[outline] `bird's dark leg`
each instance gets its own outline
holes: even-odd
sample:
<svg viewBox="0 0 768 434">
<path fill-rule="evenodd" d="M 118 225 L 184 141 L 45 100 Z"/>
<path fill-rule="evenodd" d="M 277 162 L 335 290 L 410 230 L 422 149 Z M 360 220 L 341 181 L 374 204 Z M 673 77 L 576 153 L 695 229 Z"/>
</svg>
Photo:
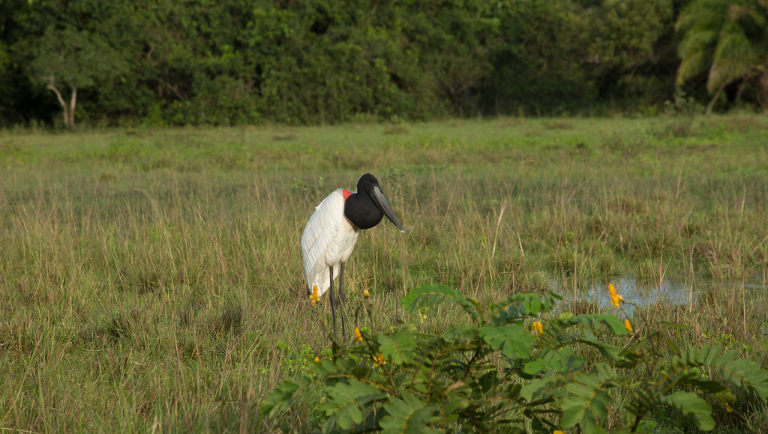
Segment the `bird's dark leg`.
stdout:
<svg viewBox="0 0 768 434">
<path fill-rule="evenodd" d="M 329 265 L 330 273 L 330 284 L 329 293 L 330 301 L 332 312 L 334 335 L 337 335 L 336 319 L 335 308 L 335 301 L 333 291 L 333 267 Z"/>
<path fill-rule="evenodd" d="M 343 287 L 344 270 L 345 264 L 342 262 L 340 266 L 340 273 L 339 277 L 340 281 L 339 288 L 339 294 L 340 308 L 342 328 L 342 333 L 344 342 L 346 342 L 345 327 L 344 309 L 346 300 L 346 298 Z"/>
</svg>

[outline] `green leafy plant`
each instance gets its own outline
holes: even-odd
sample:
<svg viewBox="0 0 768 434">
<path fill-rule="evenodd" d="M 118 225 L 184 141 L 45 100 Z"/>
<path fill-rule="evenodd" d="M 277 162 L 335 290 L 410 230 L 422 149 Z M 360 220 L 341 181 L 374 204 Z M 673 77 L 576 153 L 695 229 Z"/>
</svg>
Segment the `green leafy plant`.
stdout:
<svg viewBox="0 0 768 434">
<path fill-rule="evenodd" d="M 446 302 L 456 303 L 468 314 L 470 322 L 441 333 L 423 333 L 408 324 L 374 335 L 356 329 L 354 345 L 343 347 L 334 342 L 332 356 L 309 363 L 310 374 L 297 383 L 285 380 L 260 404 L 260 411 L 272 417 L 302 400 L 316 400 L 322 431 L 405 433 L 432 433 L 464 430 L 550 433 L 578 428 L 583 432 L 602 433 L 610 423 L 611 432 L 637 432 L 653 409 L 662 405 L 690 416 L 698 428 L 708 431 L 715 426 L 710 403 L 717 402 L 727 406 L 735 399 L 729 385 L 746 388 L 764 400 L 768 395 L 768 372 L 754 361 L 739 358 L 737 351 L 723 353 L 719 344 L 680 351 L 658 331 L 644 337 L 633 334 L 631 324 L 613 315 L 578 315 L 554 312 L 558 295 L 515 295 L 499 303 L 485 305 L 443 285 L 423 285 L 414 289 L 401 302 L 407 312 Z M 610 294 L 616 305 L 625 301 L 614 290 Z M 624 398 L 621 404 L 614 399 L 620 392 Z"/>
</svg>

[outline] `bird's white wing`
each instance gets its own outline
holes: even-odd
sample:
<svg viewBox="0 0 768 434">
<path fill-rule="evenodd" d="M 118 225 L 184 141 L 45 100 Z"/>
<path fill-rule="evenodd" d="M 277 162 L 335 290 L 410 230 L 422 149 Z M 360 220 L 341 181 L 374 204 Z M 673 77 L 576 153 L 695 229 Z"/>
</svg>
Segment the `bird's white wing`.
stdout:
<svg viewBox="0 0 768 434">
<path fill-rule="evenodd" d="M 344 216 L 345 199 L 341 189 L 337 189 L 328 196 L 316 207 L 315 211 L 309 220 L 304 230 L 301 241 L 302 254 L 305 276 L 309 292 L 312 293 L 312 286 L 315 281 L 323 282 L 328 279 L 318 280 L 318 276 L 329 276 L 328 266 L 326 258 L 340 229 Z M 319 285 L 319 295 L 322 295 L 330 284 L 329 282 Z"/>
</svg>

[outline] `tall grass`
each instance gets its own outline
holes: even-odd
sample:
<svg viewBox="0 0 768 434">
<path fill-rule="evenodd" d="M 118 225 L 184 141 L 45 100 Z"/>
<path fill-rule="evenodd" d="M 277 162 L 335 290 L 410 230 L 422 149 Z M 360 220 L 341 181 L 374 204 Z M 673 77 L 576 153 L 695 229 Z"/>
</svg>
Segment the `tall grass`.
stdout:
<svg viewBox="0 0 768 434">
<path fill-rule="evenodd" d="M 281 379 L 302 373 L 310 357 L 329 348 L 330 313 L 326 301 L 312 309 L 306 294 L 299 245 L 302 228 L 317 204 L 336 187 L 354 188 L 358 176 L 368 170 L 377 176 L 408 233 L 402 235 L 386 222 L 362 235 L 347 267 L 348 315 L 353 318 L 363 290 L 370 291 L 380 315 L 352 319 L 358 325 L 382 330 L 402 318 L 430 329 L 446 327 L 458 318 L 450 310 L 403 317 L 395 303 L 407 290 L 424 282 L 445 283 L 484 301 L 512 293 L 551 290 L 580 297 L 583 290 L 621 276 L 632 276 L 649 289 L 668 277 L 684 282 L 696 295 L 687 306 L 661 303 L 634 311 L 637 325 L 679 321 L 695 328 L 675 338 L 693 343 L 724 342 L 765 363 L 765 289 L 768 261 L 768 121 L 763 117 L 731 116 L 699 121 L 690 136 L 668 135 L 666 120 L 526 120 L 517 118 L 408 125 L 407 134 L 395 134 L 378 124 L 304 128 L 265 127 L 157 130 L 113 130 L 71 134 L 7 131 L 0 134 L 0 429 L 35 431 L 270 431 L 283 424 L 301 431 L 312 421 L 310 406 L 286 420 L 265 420 L 257 414 L 258 401 Z M 742 418 L 724 413 L 719 419 L 736 430 L 761 430 L 768 422 L 743 408 Z"/>
</svg>

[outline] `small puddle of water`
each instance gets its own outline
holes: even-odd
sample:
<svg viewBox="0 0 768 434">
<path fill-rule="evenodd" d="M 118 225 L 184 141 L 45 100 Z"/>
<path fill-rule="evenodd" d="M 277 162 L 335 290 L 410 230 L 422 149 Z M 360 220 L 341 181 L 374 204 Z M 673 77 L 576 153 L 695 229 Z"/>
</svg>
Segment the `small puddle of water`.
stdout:
<svg viewBox="0 0 768 434">
<path fill-rule="evenodd" d="M 636 279 L 630 278 L 619 278 L 612 282 L 618 294 L 622 295 L 624 299 L 634 304 L 625 304 L 624 308 L 629 314 L 633 311 L 635 306 L 641 307 L 661 302 L 671 305 L 685 305 L 695 302 L 697 297 L 697 292 L 684 282 L 679 282 L 668 279 L 663 279 L 660 285 L 640 285 Z M 611 301 L 607 284 L 596 284 L 587 290 L 578 293 L 578 299 L 589 301 L 610 311 L 613 306 L 609 305 Z M 574 300 L 574 294 L 560 293 L 565 300 Z"/>
<path fill-rule="evenodd" d="M 639 284 L 635 278 L 619 278 L 612 282 L 618 294 L 622 295 L 625 300 L 635 304 L 622 305 L 629 315 L 637 307 L 643 307 L 658 303 L 662 303 L 671 307 L 696 303 L 699 293 L 688 283 L 665 278 L 659 284 Z M 580 292 L 577 299 L 591 302 L 608 310 L 615 309 L 611 304 L 607 282 L 606 284 L 596 284 L 585 291 Z M 698 283 L 695 285 L 706 292 L 706 288 L 717 286 L 723 288 L 727 287 L 740 290 L 746 289 L 753 301 L 763 301 L 765 297 L 764 291 L 768 290 L 768 286 L 762 283 L 724 283 L 715 285 Z M 574 294 L 565 292 L 559 293 L 566 300 L 574 301 Z"/>
</svg>

